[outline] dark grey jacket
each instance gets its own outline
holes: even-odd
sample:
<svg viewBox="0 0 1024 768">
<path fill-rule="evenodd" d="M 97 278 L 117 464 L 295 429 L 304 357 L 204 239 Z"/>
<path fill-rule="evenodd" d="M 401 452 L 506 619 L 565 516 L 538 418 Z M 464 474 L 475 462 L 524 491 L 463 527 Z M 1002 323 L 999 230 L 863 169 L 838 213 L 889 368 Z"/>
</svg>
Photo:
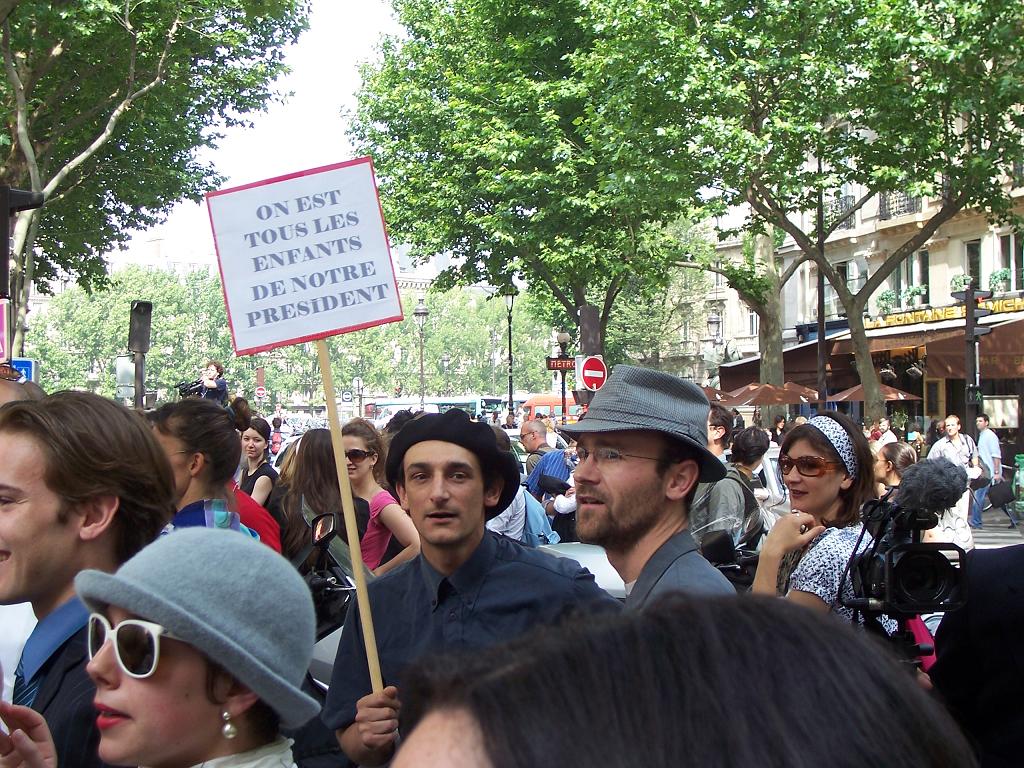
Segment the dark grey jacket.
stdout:
<svg viewBox="0 0 1024 768">
<path fill-rule="evenodd" d="M 671 537 L 657 550 L 644 566 L 625 603 L 626 610 L 639 610 L 650 601 L 663 594 L 676 591 L 694 595 L 710 596 L 719 595 L 736 595 L 735 589 L 727 579 L 698 552 L 694 540 L 689 531 L 684 530 Z"/>
</svg>

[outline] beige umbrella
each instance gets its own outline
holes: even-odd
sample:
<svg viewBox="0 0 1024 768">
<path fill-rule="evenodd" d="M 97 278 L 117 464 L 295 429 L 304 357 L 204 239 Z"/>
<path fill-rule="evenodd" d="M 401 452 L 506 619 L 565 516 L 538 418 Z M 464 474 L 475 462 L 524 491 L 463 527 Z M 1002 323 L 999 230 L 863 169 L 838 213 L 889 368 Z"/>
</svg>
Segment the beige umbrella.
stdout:
<svg viewBox="0 0 1024 768">
<path fill-rule="evenodd" d="M 860 384 L 828 397 L 829 402 L 865 401 L 864 386 Z M 880 386 L 884 401 L 920 401 L 922 398 L 913 394 L 882 384 Z"/>
<path fill-rule="evenodd" d="M 777 386 L 769 384 L 753 383 L 730 392 L 731 401 L 730 405 L 771 405 L 800 404 L 817 401 L 816 393 L 811 399 L 805 393 L 792 389 L 788 389 L 784 386 Z"/>
</svg>

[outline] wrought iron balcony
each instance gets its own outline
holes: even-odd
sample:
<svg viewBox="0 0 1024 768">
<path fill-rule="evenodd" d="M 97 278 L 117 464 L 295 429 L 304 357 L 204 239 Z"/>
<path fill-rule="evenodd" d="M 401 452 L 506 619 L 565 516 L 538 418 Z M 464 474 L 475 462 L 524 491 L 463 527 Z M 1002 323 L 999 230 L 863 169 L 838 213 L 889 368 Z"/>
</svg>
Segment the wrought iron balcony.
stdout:
<svg viewBox="0 0 1024 768">
<path fill-rule="evenodd" d="M 879 219 L 888 220 L 896 217 L 919 213 L 921 209 L 921 197 L 910 197 L 906 192 L 890 192 L 881 195 L 879 209 Z"/>
<path fill-rule="evenodd" d="M 839 221 L 834 228 L 838 230 L 851 229 L 855 226 L 855 218 L 852 211 L 855 201 L 854 195 L 838 195 L 827 201 L 825 207 L 824 215 L 826 226 L 831 226 L 833 222 Z"/>
</svg>

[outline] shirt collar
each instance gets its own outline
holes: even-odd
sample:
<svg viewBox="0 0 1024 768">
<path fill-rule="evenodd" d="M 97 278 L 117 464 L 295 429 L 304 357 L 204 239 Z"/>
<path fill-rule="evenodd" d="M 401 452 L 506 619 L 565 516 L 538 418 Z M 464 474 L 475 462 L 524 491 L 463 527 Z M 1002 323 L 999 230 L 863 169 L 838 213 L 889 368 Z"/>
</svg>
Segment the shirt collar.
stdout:
<svg viewBox="0 0 1024 768">
<path fill-rule="evenodd" d="M 23 677 L 26 682 L 32 680 L 53 654 L 73 635 L 87 623 L 89 612 L 85 605 L 76 596 L 67 601 L 40 621 L 33 630 L 27 641 L 22 654 Z"/>
<path fill-rule="evenodd" d="M 452 575 L 446 577 L 432 567 L 421 554 L 420 559 L 421 573 L 432 601 L 432 610 L 437 608 L 444 596 L 441 592 L 443 584 L 447 582 L 454 591 L 464 596 L 471 605 L 474 601 L 497 550 L 496 535 L 486 529 L 481 542 L 470 557 Z"/>
</svg>

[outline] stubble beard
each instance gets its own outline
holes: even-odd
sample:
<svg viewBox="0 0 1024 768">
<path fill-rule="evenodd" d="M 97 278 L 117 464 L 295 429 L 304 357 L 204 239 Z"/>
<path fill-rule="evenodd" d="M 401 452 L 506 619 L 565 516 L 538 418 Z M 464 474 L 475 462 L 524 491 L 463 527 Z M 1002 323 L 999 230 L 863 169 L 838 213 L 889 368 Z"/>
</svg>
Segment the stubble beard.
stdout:
<svg viewBox="0 0 1024 768">
<path fill-rule="evenodd" d="M 582 517 L 577 510 L 577 533 L 581 541 L 603 547 L 606 551 L 619 552 L 628 552 L 656 526 L 661 514 L 659 501 L 664 501 L 652 489 L 646 489 L 640 493 L 633 493 L 628 501 L 611 502 L 606 496 L 586 491 L 582 492 L 577 486 L 577 495 L 592 496 L 599 498 L 604 502 L 603 512 L 592 512 Z"/>
</svg>

